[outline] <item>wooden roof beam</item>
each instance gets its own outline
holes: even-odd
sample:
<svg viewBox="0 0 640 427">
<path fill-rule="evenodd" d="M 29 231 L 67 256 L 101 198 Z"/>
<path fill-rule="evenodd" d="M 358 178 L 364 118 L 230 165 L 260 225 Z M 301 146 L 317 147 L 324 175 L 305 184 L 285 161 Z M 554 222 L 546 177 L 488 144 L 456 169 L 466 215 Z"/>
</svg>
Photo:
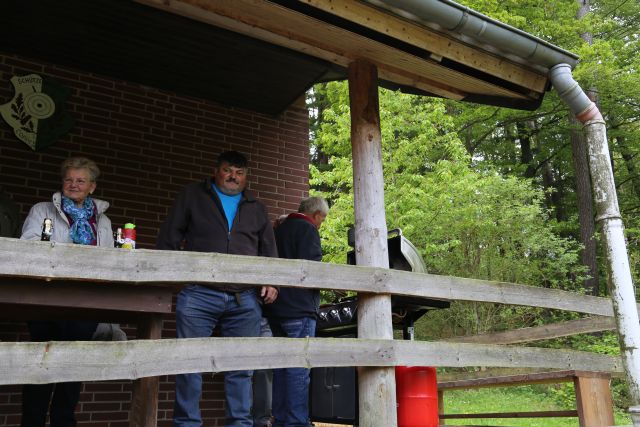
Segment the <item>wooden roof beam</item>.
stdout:
<svg viewBox="0 0 640 427">
<path fill-rule="evenodd" d="M 537 72 L 488 52 L 484 52 L 450 37 L 412 22 L 387 13 L 358 1 L 348 0 L 298 0 L 339 17 L 364 26 L 408 44 L 428 51 L 435 55 L 452 60 L 537 92 L 544 92 L 547 85 L 547 74 Z"/>
<path fill-rule="evenodd" d="M 445 98 L 460 100 L 471 94 L 521 99 L 537 99 L 537 94 L 525 95 L 444 67 L 434 60 L 421 58 L 316 19 L 265 0 L 135 0 L 141 3 L 223 28 L 332 62 L 346 68 L 353 60 L 366 58 L 378 67 L 381 78 L 403 85 L 408 85 Z"/>
</svg>

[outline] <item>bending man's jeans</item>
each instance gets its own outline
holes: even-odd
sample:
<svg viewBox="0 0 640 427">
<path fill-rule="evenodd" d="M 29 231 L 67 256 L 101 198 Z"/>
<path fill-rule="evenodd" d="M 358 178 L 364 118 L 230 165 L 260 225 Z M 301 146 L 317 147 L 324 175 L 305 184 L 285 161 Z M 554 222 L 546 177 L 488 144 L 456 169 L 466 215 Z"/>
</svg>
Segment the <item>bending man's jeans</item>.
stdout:
<svg viewBox="0 0 640 427">
<path fill-rule="evenodd" d="M 284 369 L 274 369 L 273 382 L 273 402 L 272 411 L 275 418 L 274 427 L 306 427 L 311 426 L 309 419 L 309 394 L 310 370 L 305 368 L 286 368 Z M 270 319 L 271 328 L 274 336 L 279 337 L 302 338 L 315 336 L 316 319 L 307 317 L 294 319 Z"/>
<path fill-rule="evenodd" d="M 245 337 L 258 336 L 260 329 L 261 310 L 256 297 L 256 290 L 252 289 L 236 294 L 231 294 L 200 285 L 189 285 L 178 294 L 176 308 L 176 329 L 178 338 L 209 337 L 216 325 L 220 326 L 221 336 L 226 337 Z M 252 371 L 230 371 L 225 373 L 226 427 L 252 427 L 251 407 L 252 403 Z M 174 427 L 200 427 L 202 423 L 199 405 L 202 389 L 202 377 L 200 373 L 176 375 L 176 398 L 174 408 Z"/>
<path fill-rule="evenodd" d="M 253 427 L 271 427 L 272 402 L 273 373 L 271 369 L 265 369 L 263 370 L 255 370 L 253 376 L 253 406 L 252 410 L 253 420 Z M 267 318 L 261 318 L 260 333 L 260 337 L 273 337 Z"/>
</svg>

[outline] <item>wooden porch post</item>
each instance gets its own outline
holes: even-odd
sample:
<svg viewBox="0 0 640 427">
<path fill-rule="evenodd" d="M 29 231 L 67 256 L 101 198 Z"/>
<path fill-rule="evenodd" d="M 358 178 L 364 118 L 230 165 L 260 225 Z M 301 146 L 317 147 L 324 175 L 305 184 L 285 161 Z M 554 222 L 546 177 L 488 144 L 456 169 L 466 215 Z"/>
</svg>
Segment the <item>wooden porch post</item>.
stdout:
<svg viewBox="0 0 640 427">
<path fill-rule="evenodd" d="M 380 120 L 377 79 L 377 68 L 372 64 L 364 60 L 356 60 L 348 66 L 349 92 L 350 96 L 355 226 L 355 248 L 357 265 L 389 268 L 384 198 L 384 186 L 382 166 Z M 397 424 L 394 368 L 362 367 L 358 369 L 359 391 L 359 427 L 395 427 Z M 373 295 L 359 293 L 358 298 L 358 338 L 393 339 L 390 295 Z"/>
<path fill-rule="evenodd" d="M 159 377 L 144 377 L 133 381 L 132 400 L 130 414 L 129 427 L 153 427 L 157 426 L 159 392 Z M 141 318 L 138 323 L 137 339 L 161 339 L 162 325 L 162 314 L 149 314 Z"/>
<path fill-rule="evenodd" d="M 610 386 L 610 375 L 601 375 L 588 376 L 578 375 L 574 377 L 574 385 L 579 422 L 580 427 L 603 427 L 615 425 L 613 410 L 613 404 Z"/>
</svg>

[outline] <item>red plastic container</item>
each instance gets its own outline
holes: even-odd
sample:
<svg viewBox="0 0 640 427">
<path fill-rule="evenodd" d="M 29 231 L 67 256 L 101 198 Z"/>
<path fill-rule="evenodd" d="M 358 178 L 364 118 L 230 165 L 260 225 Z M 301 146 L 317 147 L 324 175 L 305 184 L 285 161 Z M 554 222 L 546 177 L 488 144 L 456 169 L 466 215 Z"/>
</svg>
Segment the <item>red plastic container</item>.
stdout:
<svg viewBox="0 0 640 427">
<path fill-rule="evenodd" d="M 436 369 L 432 367 L 418 367 L 396 366 L 395 371 L 398 427 L 439 427 Z"/>
</svg>

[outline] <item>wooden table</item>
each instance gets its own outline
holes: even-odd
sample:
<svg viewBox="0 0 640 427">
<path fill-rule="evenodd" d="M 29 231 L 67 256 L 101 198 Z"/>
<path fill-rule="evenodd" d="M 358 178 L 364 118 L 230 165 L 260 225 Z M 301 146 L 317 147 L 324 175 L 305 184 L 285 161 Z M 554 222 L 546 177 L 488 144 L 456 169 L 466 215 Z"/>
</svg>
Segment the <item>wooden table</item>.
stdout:
<svg viewBox="0 0 640 427">
<path fill-rule="evenodd" d="M 522 418 L 545 417 L 578 417 L 580 427 L 602 427 L 614 425 L 613 408 L 613 402 L 609 384 L 611 377 L 610 373 L 573 370 L 564 370 L 526 374 L 479 378 L 442 382 L 438 382 L 438 395 L 440 419 L 444 420 L 454 418 Z M 443 397 L 443 392 L 447 390 L 466 389 L 488 387 L 518 386 L 532 384 L 548 384 L 571 381 L 574 383 L 576 399 L 576 410 L 560 411 L 540 411 L 509 413 L 471 414 L 444 414 Z"/>
<path fill-rule="evenodd" d="M 161 335 L 163 315 L 171 312 L 173 288 L 145 285 L 131 285 L 76 281 L 49 281 L 28 279 L 0 278 L 0 318 L 17 321 L 38 320 L 82 320 L 115 323 L 137 324 L 137 339 L 160 339 Z M 139 378 L 133 381 L 132 399 L 129 423 L 131 427 L 151 427 L 157 424 L 158 389 L 159 377 Z"/>
</svg>

